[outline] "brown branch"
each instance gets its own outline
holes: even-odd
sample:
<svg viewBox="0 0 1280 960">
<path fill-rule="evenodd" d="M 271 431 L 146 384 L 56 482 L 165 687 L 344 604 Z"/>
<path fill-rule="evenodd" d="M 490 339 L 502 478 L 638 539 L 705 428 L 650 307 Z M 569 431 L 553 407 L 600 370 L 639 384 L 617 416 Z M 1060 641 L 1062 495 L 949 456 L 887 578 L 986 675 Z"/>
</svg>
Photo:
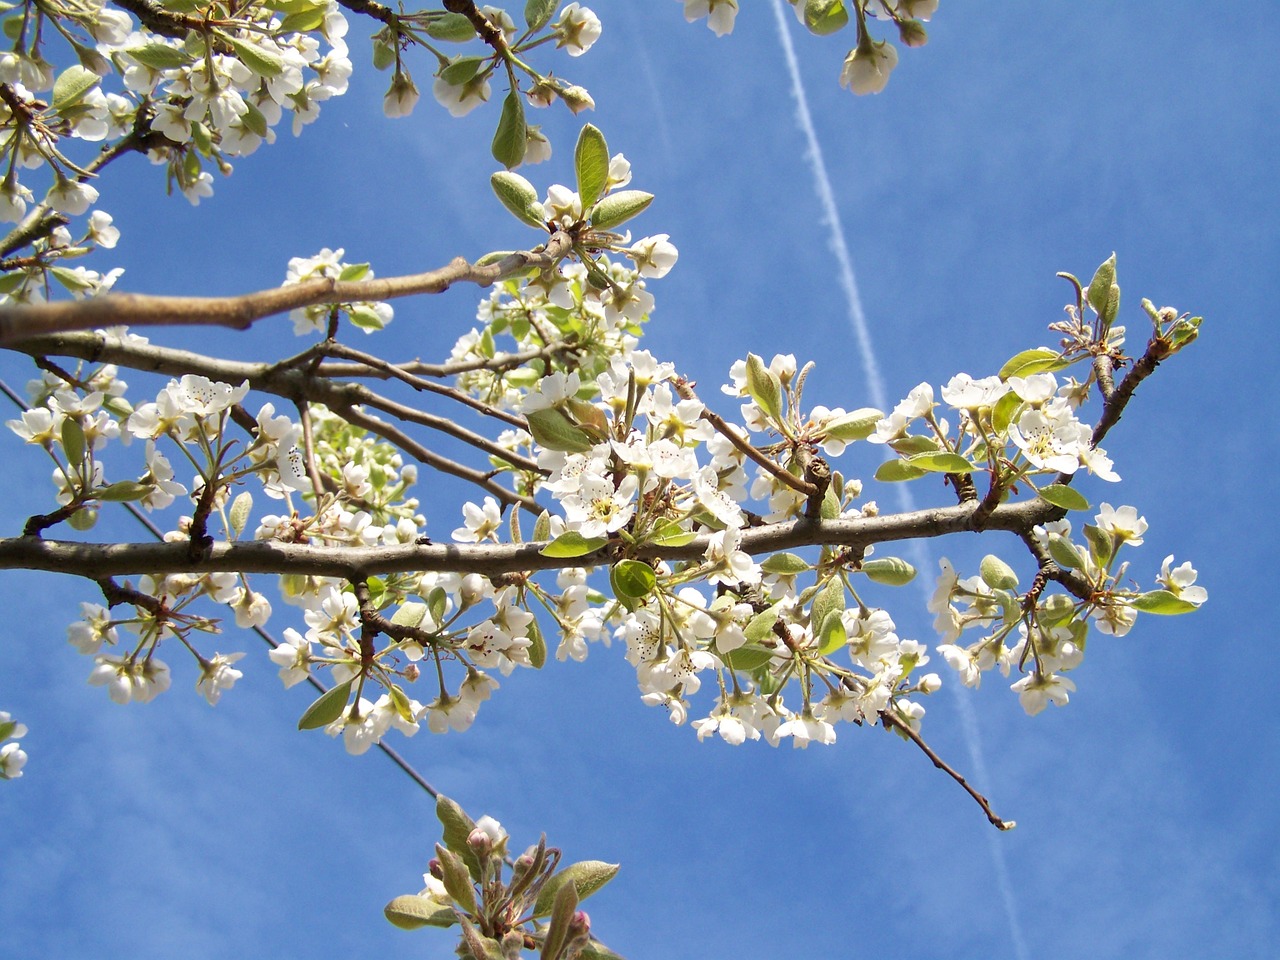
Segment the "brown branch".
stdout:
<svg viewBox="0 0 1280 960">
<path fill-rule="evenodd" d="M 891 709 L 878 712 L 883 724 L 886 729 L 891 727 L 901 732 L 917 745 L 936 767 L 946 773 L 962 787 L 981 807 L 990 823 L 1002 831 L 1012 830 L 1017 824 L 1013 821 L 1006 821 L 996 815 L 989 802 L 984 796 L 976 791 L 961 774 L 943 760 L 910 726 L 895 715 Z"/>
<path fill-rule="evenodd" d="M 425 465 L 473 483 L 492 494 L 502 502 L 518 506 L 535 516 L 540 515 L 544 508 L 532 498 L 520 495 L 496 483 L 490 475 L 466 466 L 434 453 L 393 425 L 349 405 L 330 408 L 351 423 L 363 427 L 405 451 Z"/>
<path fill-rule="evenodd" d="M 189 31 L 202 29 L 203 23 L 199 17 L 189 16 L 172 13 L 151 0 L 109 0 L 112 4 L 135 15 L 139 21 L 154 33 L 178 39 L 185 39 Z"/>
<path fill-rule="evenodd" d="M 498 53 L 505 56 L 507 49 L 506 41 L 502 31 L 493 25 L 481 12 L 472 0 L 443 0 L 443 5 L 446 10 L 453 13 L 459 13 L 467 17 L 481 39 Z"/>
<path fill-rule="evenodd" d="M 397 26 L 399 19 L 396 14 L 389 8 L 372 0 L 338 0 L 339 5 L 354 13 L 367 15 L 389 26 Z"/>
<path fill-rule="evenodd" d="M 790 473 L 756 449 L 739 435 L 736 429 L 704 405 L 701 416 L 719 433 L 731 442 L 734 447 L 785 485 L 808 498 L 812 498 L 817 492 L 817 486 Z M 698 399 L 690 384 L 684 381 L 678 380 L 672 383 L 678 395 L 683 399 Z"/>
<path fill-rule="evenodd" d="M 10 306 L 0 310 L 0 346 L 47 334 L 115 326 L 221 326 L 245 330 L 259 319 L 310 306 L 332 303 L 388 300 L 411 295 L 440 293 L 457 283 L 468 282 L 484 287 L 533 267 L 551 268 L 570 252 L 572 240 L 566 233 L 553 233 L 544 247 L 509 254 L 496 263 L 480 266 L 458 257 L 445 267 L 419 274 L 361 281 L 341 281 L 324 278 L 232 297 L 196 297 L 111 293 L 87 300 Z"/>
<path fill-rule="evenodd" d="M 272 541 L 216 542 L 203 558 L 188 560 L 186 543 L 100 544 L 19 537 L 0 539 L 0 569 L 34 569 L 91 577 L 180 571 L 296 574 L 349 579 L 402 572 L 474 572 L 489 576 L 573 566 L 589 566 L 606 561 L 613 547 L 609 544 L 592 554 L 568 560 L 541 555 L 544 542 L 513 544 L 415 544 L 356 547 L 291 544 Z M 755 555 L 813 545 L 843 545 L 854 551 L 874 544 L 935 537 L 966 531 L 971 506 L 959 505 L 887 515 L 814 521 L 803 519 L 743 529 L 740 549 Z M 1000 506 L 993 514 L 987 528 L 1020 533 L 1051 518 L 1056 508 L 1038 499 Z M 701 560 L 711 541 L 706 533 L 681 547 L 644 546 L 634 552 L 638 559 Z M 514 495 L 505 490 L 508 503 Z"/>
<path fill-rule="evenodd" d="M 1084 576 L 1077 571 L 1061 567 L 1050 555 L 1045 547 L 1041 544 L 1032 531 L 1030 529 L 1017 533 L 1037 563 L 1039 572 L 1044 578 L 1057 582 L 1078 599 L 1088 602 L 1094 597 L 1094 585 Z"/>
<path fill-rule="evenodd" d="M 1153 337 L 1142 357 L 1138 359 L 1119 384 L 1110 395 L 1106 397 L 1102 413 L 1093 430 L 1091 444 L 1096 447 L 1120 419 L 1124 410 L 1140 383 L 1153 373 L 1159 364 L 1167 355 L 1167 345 L 1158 339 Z"/>
<path fill-rule="evenodd" d="M 439 364 L 428 363 L 417 360 L 395 364 L 395 369 L 405 374 L 427 377 L 446 378 L 478 370 L 505 371 L 539 359 L 546 360 L 572 350 L 573 344 L 569 341 L 557 341 L 541 348 L 524 351 L 519 353 L 498 355 L 493 358 L 483 358 Z M 371 369 L 362 363 L 322 363 L 317 372 L 323 376 L 347 379 L 365 377 L 389 378 L 393 375 L 381 369 Z"/>
<path fill-rule="evenodd" d="M 453 388 L 447 387 L 416 375 L 398 365 L 339 343 L 329 343 L 324 346 L 324 355 L 351 360 L 381 374 L 386 378 L 397 379 L 419 391 L 432 392 L 473 408 L 485 415 L 501 420 L 520 429 L 528 430 L 527 421 L 522 417 L 504 411 L 475 399 Z M 325 365 L 321 364 L 317 369 L 325 376 Z"/>
</svg>

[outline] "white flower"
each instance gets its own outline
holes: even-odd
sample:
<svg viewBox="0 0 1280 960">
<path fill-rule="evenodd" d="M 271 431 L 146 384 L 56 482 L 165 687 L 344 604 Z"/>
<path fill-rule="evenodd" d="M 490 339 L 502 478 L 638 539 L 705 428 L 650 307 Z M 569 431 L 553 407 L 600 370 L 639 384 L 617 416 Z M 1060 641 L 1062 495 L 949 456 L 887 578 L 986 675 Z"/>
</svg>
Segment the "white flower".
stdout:
<svg viewBox="0 0 1280 960">
<path fill-rule="evenodd" d="M 708 17 L 708 27 L 718 36 L 723 36 L 732 32 L 735 18 L 738 12 L 738 0 L 684 0 L 684 15 L 687 22 L 693 22 L 704 17 Z"/>
<path fill-rule="evenodd" d="M 433 84 L 433 94 L 438 102 L 448 110 L 452 116 L 459 117 L 466 115 L 490 98 L 491 89 L 487 75 L 467 81 L 461 84 L 451 84 L 441 78 L 436 78 Z M 413 96 L 416 102 L 416 89 Z"/>
<path fill-rule="evenodd" d="M 1161 573 L 1156 579 L 1164 588 L 1186 602 L 1199 605 L 1208 599 L 1207 590 L 1203 587 L 1194 585 L 1198 573 L 1188 561 L 1171 570 L 1174 555 L 1170 555 L 1163 560 Z"/>
<path fill-rule="evenodd" d="M 669 240 L 669 234 L 659 234 L 651 237 L 646 237 L 633 244 L 628 253 L 642 277 L 662 278 L 671 270 L 678 258 L 678 250 Z"/>
<path fill-rule="evenodd" d="M 211 705 L 216 705 L 223 691 L 231 688 L 243 675 L 242 671 L 234 669 L 231 665 L 243 658 L 245 654 L 241 652 L 228 655 L 217 654 L 210 660 L 201 664 L 202 673 L 196 685 L 198 690 Z"/>
<path fill-rule="evenodd" d="M 840 77 L 841 86 L 850 89 L 855 95 L 877 94 L 885 89 L 891 72 L 898 62 L 898 56 L 895 47 L 886 41 L 869 41 L 850 52 L 844 63 Z"/>
<path fill-rule="evenodd" d="M 1008 386 L 996 376 L 975 380 L 966 373 L 958 373 L 941 390 L 942 399 L 956 409 L 973 410 L 994 405 L 1008 390 Z"/>
<path fill-rule="evenodd" d="M 310 653 L 310 643 L 298 633 L 296 629 L 289 627 L 284 632 L 284 641 L 267 654 L 273 662 L 281 667 L 279 675 L 285 687 L 289 688 L 307 679 L 309 675 Z"/>
<path fill-rule="evenodd" d="M 16 779 L 22 776 L 22 769 L 28 758 L 18 742 L 14 741 L 0 746 L 0 778 L 5 780 Z"/>
<path fill-rule="evenodd" d="M 99 192 L 91 186 L 63 178 L 58 181 L 46 196 L 46 203 L 57 212 L 75 216 L 85 213 L 92 204 L 98 200 Z"/>
<path fill-rule="evenodd" d="M 501 510 L 495 498 L 486 496 L 483 509 L 470 501 L 463 505 L 464 526 L 454 530 L 452 534 L 453 539 L 458 542 L 477 543 L 483 540 L 492 540 L 497 543 L 496 532 L 501 524 Z"/>
<path fill-rule="evenodd" d="M 553 28 L 553 33 L 557 37 L 556 44 L 557 48 L 566 48 L 569 55 L 573 57 L 581 56 L 598 40 L 602 32 L 602 26 L 598 18 L 589 8 L 581 7 L 579 3 L 573 2 L 565 7 Z"/>
<path fill-rule="evenodd" d="M 1009 436 L 1034 467 L 1042 470 L 1073 474 L 1079 468 L 1082 449 L 1080 439 L 1079 423 L 1067 408 L 1054 411 L 1032 407 L 1025 411 L 1009 429 Z"/>
<path fill-rule="evenodd" d="M 1049 702 L 1059 707 L 1067 705 L 1070 693 L 1076 690 L 1073 680 L 1050 673 L 1038 675 L 1033 673 L 1012 684 L 1011 689 L 1019 694 L 1019 701 L 1028 715 L 1035 715 L 1041 712 Z"/>
<path fill-rule="evenodd" d="M 1139 516 L 1135 507 L 1126 505 L 1115 509 L 1104 501 L 1096 518 L 1098 527 L 1121 542 L 1137 546 L 1143 544 L 1143 535 L 1149 526 L 1144 517 Z"/>
</svg>

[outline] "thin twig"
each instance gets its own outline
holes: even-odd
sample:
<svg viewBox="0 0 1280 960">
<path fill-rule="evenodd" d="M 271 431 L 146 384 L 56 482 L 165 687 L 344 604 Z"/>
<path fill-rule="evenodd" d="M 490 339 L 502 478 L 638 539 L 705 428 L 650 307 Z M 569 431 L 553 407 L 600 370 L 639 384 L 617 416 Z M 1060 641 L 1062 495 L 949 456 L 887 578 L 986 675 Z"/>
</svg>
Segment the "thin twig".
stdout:
<svg viewBox="0 0 1280 960">
<path fill-rule="evenodd" d="M 963 788 L 980 806 L 990 822 L 1000 830 L 1005 831 L 1012 829 L 1016 826 L 1016 822 L 1003 820 L 993 810 L 988 800 L 974 789 L 962 775 L 947 763 L 906 723 L 901 720 L 890 710 L 879 711 L 879 715 L 885 728 L 891 727 L 904 733 L 912 742 L 916 744 L 937 768 L 945 772 Z"/>
</svg>

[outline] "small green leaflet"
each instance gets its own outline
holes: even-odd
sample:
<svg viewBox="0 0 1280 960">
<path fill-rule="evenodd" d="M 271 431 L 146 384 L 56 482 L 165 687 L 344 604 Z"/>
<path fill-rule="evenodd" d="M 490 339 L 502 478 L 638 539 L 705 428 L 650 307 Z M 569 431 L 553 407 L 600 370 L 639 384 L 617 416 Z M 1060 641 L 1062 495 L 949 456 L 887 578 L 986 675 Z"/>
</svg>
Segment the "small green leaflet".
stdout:
<svg viewBox="0 0 1280 960">
<path fill-rule="evenodd" d="M 634 600 L 648 595 L 656 585 L 656 575 L 652 567 L 640 561 L 629 559 L 624 559 L 615 564 L 611 570 L 611 582 L 616 594 L 620 597 Z"/>
<path fill-rule="evenodd" d="M 508 170 L 517 166 L 523 161 L 527 143 L 527 132 L 522 99 L 517 90 L 513 88 L 504 99 L 499 122 L 491 146 L 492 156 Z"/>
<path fill-rule="evenodd" d="M 1025 377 L 1038 373 L 1062 369 L 1070 365 L 1063 361 L 1059 353 L 1044 347 L 1019 352 L 1003 365 L 999 372 L 1000 380 L 1006 380 L 1013 376 Z"/>
<path fill-rule="evenodd" d="M 589 435 L 553 406 L 530 412 L 526 417 L 530 432 L 538 444 L 549 450 L 571 453 L 584 453 L 591 450 L 594 443 Z"/>
<path fill-rule="evenodd" d="M 559 5 L 560 0 L 527 0 L 524 12 L 524 18 L 530 31 L 536 31 L 540 29 L 550 21 Z"/>
<path fill-rule="evenodd" d="M 874 582 L 892 586 L 902 586 L 912 581 L 916 575 L 916 569 L 908 562 L 899 558 L 888 557 L 874 559 L 864 562 L 861 568 L 861 572 Z"/>
<path fill-rule="evenodd" d="M 540 555 L 560 559 L 573 558 L 586 555 L 595 551 L 608 542 L 606 538 L 596 537 L 586 538 L 576 531 L 566 531 L 539 551 Z"/>
<path fill-rule="evenodd" d="M 354 678 L 338 684 L 322 695 L 310 705 L 299 720 L 298 729 L 302 730 L 313 729 L 326 726 L 339 718 L 346 707 Z"/>
<path fill-rule="evenodd" d="M 540 891 L 533 912 L 534 917 L 548 916 L 560 889 L 567 881 L 573 881 L 576 888 L 579 900 L 585 899 L 606 885 L 618 873 L 619 865 L 598 861 L 581 861 L 572 864 L 548 879 Z"/>
<path fill-rule="evenodd" d="M 96 74 L 79 64 L 68 67 L 55 81 L 53 89 L 53 108 L 60 112 L 74 105 L 99 83 L 101 78 Z"/>
<path fill-rule="evenodd" d="M 907 462 L 911 467 L 931 472 L 937 472 L 957 474 L 966 474 L 974 472 L 980 469 L 958 454 L 945 452 L 925 453 L 912 456 Z"/>
<path fill-rule="evenodd" d="M 926 474 L 925 470 L 915 467 L 903 460 L 891 460 L 883 462 L 877 469 L 873 478 L 882 482 L 896 482 L 916 479 Z"/>
<path fill-rule="evenodd" d="M 409 930 L 425 926 L 448 927 L 457 922 L 457 917 L 453 908 L 436 902 L 427 897 L 419 895 L 404 895 L 395 898 L 384 907 L 384 914 L 388 921 L 399 928 Z"/>
<path fill-rule="evenodd" d="M 1072 488 L 1062 484 L 1052 484 L 1037 491 L 1040 498 L 1053 505 L 1062 509 L 1082 511 L 1090 509 L 1090 505 L 1086 498 L 1077 491 Z"/>
<path fill-rule="evenodd" d="M 599 201 L 590 213 L 590 220 L 593 228 L 601 230 L 611 230 L 641 213 L 648 207 L 654 198 L 652 194 L 637 190 L 624 190 L 610 195 Z"/>
<path fill-rule="evenodd" d="M 1182 599 L 1170 591 L 1161 589 L 1148 592 L 1135 597 L 1131 603 L 1132 607 L 1139 612 L 1158 615 L 1177 615 L 1192 612 L 1198 609 L 1197 605 Z"/>
<path fill-rule="evenodd" d="M 586 124 L 581 131 L 575 149 L 575 168 L 578 190 L 583 210 L 589 210 L 596 204 L 604 193 L 608 179 L 609 161 L 608 147 L 604 137 L 600 130 L 590 124 Z"/>
</svg>

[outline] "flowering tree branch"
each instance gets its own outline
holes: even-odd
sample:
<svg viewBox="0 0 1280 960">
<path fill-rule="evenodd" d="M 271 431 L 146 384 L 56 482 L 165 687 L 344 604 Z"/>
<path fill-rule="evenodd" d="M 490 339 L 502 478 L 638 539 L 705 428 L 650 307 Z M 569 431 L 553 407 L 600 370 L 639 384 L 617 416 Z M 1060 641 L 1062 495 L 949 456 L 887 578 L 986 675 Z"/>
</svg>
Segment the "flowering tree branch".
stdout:
<svg viewBox="0 0 1280 960">
<path fill-rule="evenodd" d="M 460 257 L 444 267 L 423 273 L 383 279 L 356 281 L 319 279 L 232 297 L 194 297 L 127 294 L 109 294 L 90 300 L 8 306 L 0 314 L 0 344 L 9 345 L 41 335 L 116 326 L 223 326 L 242 331 L 260 319 L 315 305 L 353 301 L 380 301 L 413 295 L 442 293 L 456 283 L 471 282 L 484 287 L 530 269 L 553 267 L 570 251 L 571 239 L 563 233 L 553 233 L 546 245 L 528 251 L 512 253 L 491 264 L 473 264 Z"/>
</svg>

